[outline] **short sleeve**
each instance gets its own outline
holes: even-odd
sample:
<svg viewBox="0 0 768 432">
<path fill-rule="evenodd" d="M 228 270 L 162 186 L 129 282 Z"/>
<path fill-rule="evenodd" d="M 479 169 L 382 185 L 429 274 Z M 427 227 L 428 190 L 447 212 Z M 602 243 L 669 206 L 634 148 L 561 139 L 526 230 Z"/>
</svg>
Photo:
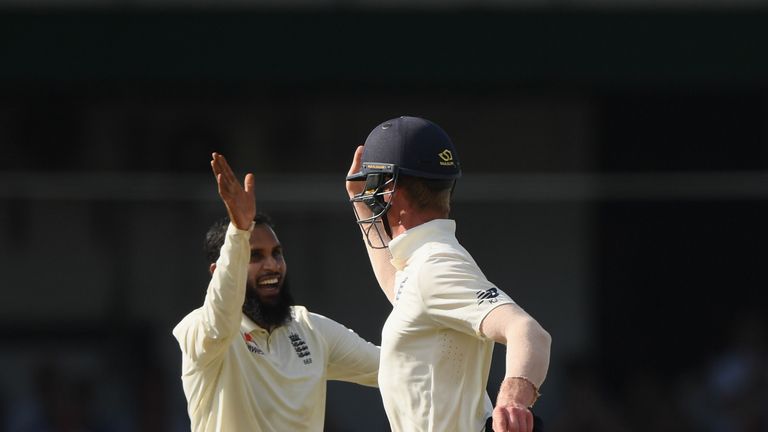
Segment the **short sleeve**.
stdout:
<svg viewBox="0 0 768 432">
<path fill-rule="evenodd" d="M 484 338 L 480 330 L 480 325 L 487 314 L 497 306 L 514 302 L 508 295 L 489 281 L 471 258 L 464 255 L 457 251 L 433 251 L 418 269 L 418 286 L 427 313 L 433 320 L 442 325 L 464 333 Z"/>
<path fill-rule="evenodd" d="M 313 325 L 327 343 L 328 352 L 327 379 L 345 381 L 368 386 L 377 387 L 380 351 L 379 347 L 365 340 L 352 330 L 337 322 L 322 315 L 311 313 Z"/>
</svg>

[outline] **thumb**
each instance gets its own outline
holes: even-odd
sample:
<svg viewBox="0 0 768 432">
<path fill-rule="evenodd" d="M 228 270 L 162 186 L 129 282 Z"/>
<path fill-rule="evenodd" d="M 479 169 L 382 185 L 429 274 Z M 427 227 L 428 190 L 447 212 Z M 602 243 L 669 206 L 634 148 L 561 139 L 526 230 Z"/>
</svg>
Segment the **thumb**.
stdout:
<svg viewBox="0 0 768 432">
<path fill-rule="evenodd" d="M 247 193 L 252 194 L 254 193 L 254 176 L 252 173 L 248 173 L 245 177 L 244 182 L 244 189 Z"/>
<path fill-rule="evenodd" d="M 362 164 L 362 157 L 364 146 L 361 145 L 357 147 L 353 157 L 352 163 L 349 170 L 348 175 L 351 175 L 359 172 Z"/>
</svg>

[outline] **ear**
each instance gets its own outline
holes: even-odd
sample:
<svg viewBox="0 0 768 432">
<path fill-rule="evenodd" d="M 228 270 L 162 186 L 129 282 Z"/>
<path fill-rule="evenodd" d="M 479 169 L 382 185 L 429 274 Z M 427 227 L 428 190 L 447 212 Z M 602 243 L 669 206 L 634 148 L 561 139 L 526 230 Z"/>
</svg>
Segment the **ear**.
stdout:
<svg viewBox="0 0 768 432">
<path fill-rule="evenodd" d="M 396 188 L 392 194 L 390 200 L 392 207 L 396 209 L 395 212 L 399 213 L 402 209 L 408 209 L 411 207 L 410 202 L 410 198 L 407 191 L 402 189 Z"/>
<path fill-rule="evenodd" d="M 209 270 L 210 274 L 213 274 L 216 268 L 216 263 L 211 263 L 209 267 Z"/>
</svg>

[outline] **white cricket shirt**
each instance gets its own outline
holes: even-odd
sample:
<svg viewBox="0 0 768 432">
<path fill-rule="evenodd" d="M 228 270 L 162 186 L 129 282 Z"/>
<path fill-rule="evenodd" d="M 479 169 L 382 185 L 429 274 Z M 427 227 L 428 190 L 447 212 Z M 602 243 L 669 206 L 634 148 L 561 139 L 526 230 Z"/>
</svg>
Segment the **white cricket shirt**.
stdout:
<svg viewBox="0 0 768 432">
<path fill-rule="evenodd" d="M 375 387 L 379 360 L 379 349 L 339 323 L 298 306 L 292 307 L 292 321 L 268 333 L 241 313 L 245 295 L 247 268 L 250 256 L 250 231 L 239 230 L 230 224 L 217 266 L 210 282 L 203 306 L 187 315 L 173 330 L 182 352 L 182 380 L 193 432 L 248 432 L 323 431 L 327 380 L 341 380 Z"/>
<path fill-rule="evenodd" d="M 442 219 L 431 221 L 408 230 L 389 243 L 393 264 L 397 270 L 394 289 L 395 295 L 393 309 L 383 328 L 382 335 L 379 385 L 390 426 L 394 432 L 418 432 L 481 431 L 493 408 L 486 389 L 494 342 L 480 334 L 480 325 L 485 316 L 497 306 L 513 302 L 507 295 L 487 280 L 471 256 L 458 242 L 455 236 L 455 221 Z"/>
</svg>

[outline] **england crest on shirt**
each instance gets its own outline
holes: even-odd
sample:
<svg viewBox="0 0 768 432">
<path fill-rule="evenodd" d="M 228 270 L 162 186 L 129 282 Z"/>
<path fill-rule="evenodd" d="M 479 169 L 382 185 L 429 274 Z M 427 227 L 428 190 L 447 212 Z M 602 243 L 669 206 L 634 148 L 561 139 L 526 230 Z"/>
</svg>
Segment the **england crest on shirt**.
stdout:
<svg viewBox="0 0 768 432">
<path fill-rule="evenodd" d="M 306 366 L 312 363 L 311 353 L 305 341 L 301 337 L 301 336 L 293 332 L 289 333 L 289 338 L 294 349 L 299 359 L 302 359 L 302 361 Z"/>
</svg>

